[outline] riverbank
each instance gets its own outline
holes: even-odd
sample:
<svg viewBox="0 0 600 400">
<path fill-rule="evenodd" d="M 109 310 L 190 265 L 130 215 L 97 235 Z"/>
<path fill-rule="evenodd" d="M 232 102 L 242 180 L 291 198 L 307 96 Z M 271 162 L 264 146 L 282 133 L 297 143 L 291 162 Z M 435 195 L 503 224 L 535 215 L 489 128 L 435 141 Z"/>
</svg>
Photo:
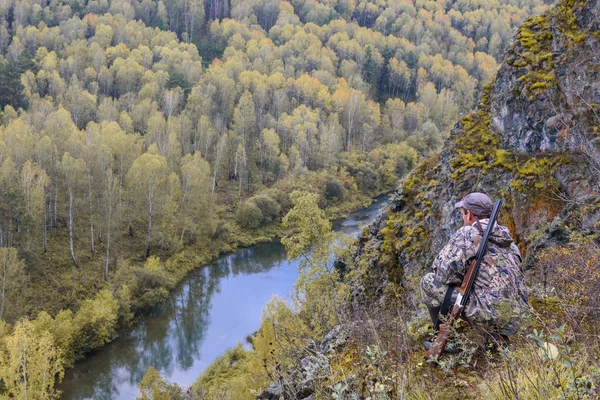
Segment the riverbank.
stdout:
<svg viewBox="0 0 600 400">
<path fill-rule="evenodd" d="M 244 340 L 259 327 L 263 308 L 274 294 L 286 299 L 298 277 L 297 261 L 288 261 L 282 245 L 276 241 L 240 249 L 221 257 L 202 268 L 198 268 L 191 272 L 174 289 L 167 299 L 149 312 L 116 340 L 100 349 L 85 360 L 78 362 L 74 369 L 67 371 L 65 379 L 60 387 L 66 400 L 96 398 L 128 399 L 136 397 L 137 387 L 148 367 L 158 368 L 162 375 L 182 386 L 190 386 L 207 366 L 227 349 Z M 356 212 L 344 220 L 338 220 L 335 228 L 353 235 L 377 214 L 388 198 L 384 195 L 369 207 Z"/>
<path fill-rule="evenodd" d="M 285 180 L 276 186 L 260 191 L 244 200 L 235 200 L 226 196 L 227 190 L 215 196 L 210 221 L 191 221 L 197 225 L 193 235 L 191 230 L 176 234 L 180 228 L 171 225 L 158 227 L 152 238 L 151 248 L 142 240 L 147 228 L 140 220 L 130 220 L 129 230 L 114 232 L 110 249 L 111 257 L 106 268 L 108 249 L 106 238 L 95 242 L 95 251 L 83 251 L 90 236 L 74 235 L 74 245 L 79 263 L 75 266 L 69 257 L 69 238 L 61 223 L 48 236 L 47 253 L 20 251 L 14 258 L 24 257 L 22 264 L 33 279 L 23 279 L 24 290 L 20 292 L 21 316 L 14 325 L 2 323 L 0 327 L 0 339 L 3 343 L 46 340 L 51 352 L 35 349 L 44 365 L 52 365 L 55 370 L 49 372 L 61 379 L 64 368 L 71 368 L 77 360 L 81 360 L 111 342 L 137 321 L 167 299 L 171 291 L 193 270 L 239 248 L 269 242 L 282 235 L 280 220 L 290 208 L 290 194 L 307 184 L 314 190 L 318 190 L 320 201 L 331 217 L 337 217 L 371 202 L 350 178 L 343 186 L 329 186 L 321 174 L 311 173 L 295 180 Z M 20 378 L 16 372 L 12 375 L 1 375 L 0 380 L 18 382 Z M 114 217 L 121 225 L 125 225 L 127 214 Z M 6 357 L 19 357 L 11 349 L 6 348 Z M 54 392 L 53 383 L 48 383 L 46 390 Z M 375 194 L 386 190 L 378 189 Z"/>
<path fill-rule="evenodd" d="M 164 260 L 165 267 L 168 272 L 172 274 L 176 285 L 190 273 L 194 270 L 205 266 L 220 257 L 225 256 L 235 251 L 240 248 L 245 248 L 260 244 L 269 243 L 281 237 L 284 233 L 280 221 L 278 221 L 257 229 L 249 231 L 235 232 L 235 234 L 225 236 L 216 241 L 211 241 L 206 251 L 200 252 L 189 249 L 182 250 Z M 348 214 L 367 207 L 373 203 L 376 199 L 392 192 L 388 190 L 384 190 L 375 194 L 374 197 L 362 196 L 355 200 L 345 202 L 329 207 L 324 210 L 329 220 L 334 221 L 345 218 Z M 143 317 L 142 313 L 137 317 Z"/>
</svg>

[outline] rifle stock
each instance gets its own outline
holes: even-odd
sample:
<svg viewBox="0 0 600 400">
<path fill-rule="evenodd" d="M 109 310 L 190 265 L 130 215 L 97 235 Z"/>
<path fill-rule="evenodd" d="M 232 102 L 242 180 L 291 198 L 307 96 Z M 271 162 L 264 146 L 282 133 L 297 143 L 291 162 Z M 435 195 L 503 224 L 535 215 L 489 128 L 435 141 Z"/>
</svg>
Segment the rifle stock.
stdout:
<svg viewBox="0 0 600 400">
<path fill-rule="evenodd" d="M 451 313 L 446 322 L 439 325 L 439 331 L 435 338 L 435 339 L 425 355 L 425 360 L 436 359 L 442 354 L 444 350 L 448 340 L 450 336 L 450 329 L 454 322 L 459 316 L 462 310 L 463 309 L 456 305 L 453 308 Z"/>
<path fill-rule="evenodd" d="M 442 353 L 448 341 L 450 333 L 450 328 L 458 317 L 459 318 L 463 308 L 456 304 L 455 304 L 452 309 L 451 313 L 445 323 L 439 324 L 439 331 L 434 340 L 431 346 L 425 355 L 425 359 L 429 360 L 434 357 L 439 357 Z M 475 270 L 476 260 L 472 259 L 458 291 L 463 296 L 465 296 L 469 282 L 472 278 Z"/>
</svg>

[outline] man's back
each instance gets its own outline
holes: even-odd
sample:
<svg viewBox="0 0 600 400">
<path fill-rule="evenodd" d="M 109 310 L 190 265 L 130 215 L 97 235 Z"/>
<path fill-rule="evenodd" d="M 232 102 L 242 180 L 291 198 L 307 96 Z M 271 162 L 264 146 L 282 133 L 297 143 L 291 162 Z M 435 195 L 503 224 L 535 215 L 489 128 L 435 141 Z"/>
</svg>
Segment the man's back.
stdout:
<svg viewBox="0 0 600 400">
<path fill-rule="evenodd" d="M 465 318 L 473 322 L 493 325 L 505 333 L 509 334 L 514 332 L 518 318 L 517 314 L 525 313 L 527 306 L 527 300 L 520 267 L 521 261 L 520 253 L 507 228 L 496 224 L 490 238 L 487 251 L 476 279 L 474 289 L 463 314 Z M 475 257 L 484 232 L 487 227 L 488 219 L 482 219 L 470 226 L 464 226 L 459 229 L 437 257 L 433 264 L 433 268 L 436 273 L 436 279 L 443 285 L 460 286 L 468 265 L 468 260 Z"/>
</svg>

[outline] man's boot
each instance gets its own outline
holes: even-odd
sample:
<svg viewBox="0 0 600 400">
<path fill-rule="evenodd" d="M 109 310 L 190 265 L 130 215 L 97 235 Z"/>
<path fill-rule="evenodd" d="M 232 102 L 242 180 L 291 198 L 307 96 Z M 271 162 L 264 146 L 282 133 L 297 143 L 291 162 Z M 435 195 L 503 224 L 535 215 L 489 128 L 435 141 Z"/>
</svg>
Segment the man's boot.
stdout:
<svg viewBox="0 0 600 400">
<path fill-rule="evenodd" d="M 427 342 L 426 342 L 425 341 L 424 346 L 428 346 L 425 343 L 429 343 L 435 338 L 436 331 L 435 329 L 435 325 L 437 321 L 441 307 L 442 306 L 435 307 L 431 307 L 427 306 L 430 316 L 432 322 L 431 326 L 434 331 L 432 334 L 427 334 L 426 337 Z"/>
<path fill-rule="evenodd" d="M 439 315 L 439 314 L 441 307 L 442 306 L 432 307 L 427 306 L 431 319 L 432 323 L 432 327 L 433 325 L 434 329 L 437 322 Z"/>
</svg>

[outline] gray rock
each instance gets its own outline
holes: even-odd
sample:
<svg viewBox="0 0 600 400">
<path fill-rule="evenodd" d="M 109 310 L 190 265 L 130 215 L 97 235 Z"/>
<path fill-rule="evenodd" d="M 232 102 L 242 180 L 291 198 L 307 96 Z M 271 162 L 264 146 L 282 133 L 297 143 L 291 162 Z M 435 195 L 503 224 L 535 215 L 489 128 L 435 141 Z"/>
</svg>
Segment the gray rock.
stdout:
<svg viewBox="0 0 600 400">
<path fill-rule="evenodd" d="M 284 390 L 283 385 L 281 381 L 276 381 L 271 383 L 267 389 L 259 396 L 258 395 L 257 400 L 285 400 L 284 394 Z"/>
<path fill-rule="evenodd" d="M 323 339 L 320 346 L 320 353 L 327 355 L 332 353 L 347 342 L 349 335 L 349 331 L 346 325 L 338 325 L 331 330 Z"/>
<path fill-rule="evenodd" d="M 329 365 L 329 361 L 323 354 L 319 354 L 315 356 L 309 356 L 302 359 L 300 363 L 302 369 L 303 375 L 305 381 L 310 381 L 327 376 Z"/>
</svg>

